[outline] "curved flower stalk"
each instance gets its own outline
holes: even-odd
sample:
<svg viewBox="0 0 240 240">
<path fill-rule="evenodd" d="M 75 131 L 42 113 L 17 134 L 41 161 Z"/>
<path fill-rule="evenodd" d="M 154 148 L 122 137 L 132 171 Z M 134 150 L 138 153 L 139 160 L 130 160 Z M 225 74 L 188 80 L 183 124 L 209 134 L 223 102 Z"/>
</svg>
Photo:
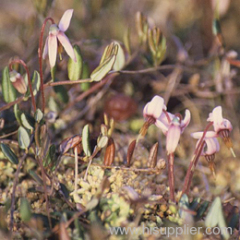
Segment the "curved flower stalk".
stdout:
<svg viewBox="0 0 240 240">
<path fill-rule="evenodd" d="M 68 28 L 69 27 L 73 12 L 73 8 L 65 11 L 58 25 L 54 24 L 50 25 L 49 35 L 46 40 L 43 52 L 43 59 L 45 59 L 48 53 L 51 69 L 55 66 L 56 61 L 56 57 L 59 45 L 59 43 L 61 44 L 69 56 L 76 62 L 76 57 L 72 46 L 69 40 L 65 34 L 64 33 Z"/>
<path fill-rule="evenodd" d="M 203 143 L 203 146 L 201 150 L 200 155 L 205 157 L 205 158 L 208 163 L 209 168 L 213 174 L 213 175 L 215 179 L 215 162 L 214 164 L 215 154 L 217 152 L 219 152 L 220 148 L 219 142 L 218 141 L 216 137 L 217 137 L 217 134 L 215 132 L 211 131 L 207 132 L 206 132 Z M 197 147 L 204 133 L 205 132 L 194 132 L 196 133 L 192 133 L 191 136 L 196 139 L 199 139 L 196 145 L 196 147 Z"/>
</svg>

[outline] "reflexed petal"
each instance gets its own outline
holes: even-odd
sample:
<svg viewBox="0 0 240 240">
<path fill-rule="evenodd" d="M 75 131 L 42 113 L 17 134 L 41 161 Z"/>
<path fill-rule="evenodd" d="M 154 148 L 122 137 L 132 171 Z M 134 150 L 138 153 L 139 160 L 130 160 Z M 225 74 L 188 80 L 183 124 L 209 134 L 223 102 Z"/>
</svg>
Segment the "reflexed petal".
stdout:
<svg viewBox="0 0 240 240">
<path fill-rule="evenodd" d="M 209 119 L 208 117 L 207 121 L 212 121 L 213 123 L 214 130 L 217 132 L 220 130 L 220 126 L 223 120 L 222 113 L 222 107 L 220 106 L 218 106 L 214 108 L 212 112 L 212 113 L 209 114 Z"/>
<path fill-rule="evenodd" d="M 166 146 L 167 154 L 175 153 L 174 152 L 178 144 L 180 138 L 181 132 L 180 126 L 178 125 L 176 125 L 172 124 L 169 129 L 167 133 L 166 142 Z"/>
<path fill-rule="evenodd" d="M 148 114 L 147 111 L 149 103 L 147 103 L 144 108 L 143 111 L 143 116 L 146 118 Z"/>
<path fill-rule="evenodd" d="M 57 36 L 58 39 L 64 48 L 67 53 L 70 57 L 71 58 L 76 62 L 76 57 L 72 46 L 69 40 L 66 35 L 62 32 L 59 32 Z"/>
<path fill-rule="evenodd" d="M 50 37 L 47 37 L 45 43 L 43 51 L 42 58 L 45 59 L 48 53 L 48 38 Z"/>
<path fill-rule="evenodd" d="M 155 96 L 151 101 L 148 106 L 147 111 L 147 112 L 149 115 L 153 115 L 153 117 L 158 118 L 159 118 L 165 106 L 164 103 L 164 99 L 158 96 Z"/>
<path fill-rule="evenodd" d="M 184 130 L 188 125 L 191 119 L 191 114 L 189 110 L 187 108 L 185 112 L 185 117 L 181 122 L 181 129 L 182 133 Z"/>
<path fill-rule="evenodd" d="M 50 34 L 48 38 L 48 50 L 50 65 L 52 69 L 54 67 L 56 63 L 57 47 L 57 40 L 56 36 Z"/>
<path fill-rule="evenodd" d="M 218 140 L 215 138 L 207 138 L 209 139 L 205 139 L 206 144 L 207 146 L 207 150 L 205 152 L 206 155 L 210 155 L 214 154 L 219 151 L 220 147 L 219 146 Z"/>
<path fill-rule="evenodd" d="M 166 135 L 168 130 L 168 127 L 162 122 L 158 119 L 157 119 L 155 123 L 155 125 L 159 128 L 160 128 L 164 135 Z"/>
<path fill-rule="evenodd" d="M 63 15 L 60 21 L 58 26 L 60 30 L 60 31 L 65 32 L 68 28 L 69 27 L 73 12 L 73 9 L 68 9 L 70 10 L 66 10 Z"/>
<path fill-rule="evenodd" d="M 217 133 L 213 131 L 207 131 L 205 135 L 205 139 L 208 138 L 210 138 L 217 137 Z M 203 132 L 194 132 L 196 133 L 192 133 L 191 136 L 196 139 L 199 139 L 203 136 Z"/>
</svg>

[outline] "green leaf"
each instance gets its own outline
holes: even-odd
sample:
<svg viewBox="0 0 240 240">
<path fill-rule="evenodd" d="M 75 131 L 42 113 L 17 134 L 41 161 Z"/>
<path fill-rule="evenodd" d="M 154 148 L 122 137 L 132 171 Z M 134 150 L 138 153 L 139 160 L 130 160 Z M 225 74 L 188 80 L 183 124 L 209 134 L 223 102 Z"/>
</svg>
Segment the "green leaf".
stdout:
<svg viewBox="0 0 240 240">
<path fill-rule="evenodd" d="M 131 54 L 130 39 L 130 29 L 128 26 L 127 29 L 124 34 L 123 37 L 123 41 L 127 51 L 130 56 Z"/>
<path fill-rule="evenodd" d="M 43 114 L 41 110 L 39 109 L 37 109 L 34 116 L 35 117 L 35 121 L 39 123 L 40 123 L 40 122 L 43 118 Z"/>
<path fill-rule="evenodd" d="M 16 164 L 20 163 L 19 162 L 17 157 L 13 151 L 12 151 L 10 147 L 5 144 L 1 143 L 1 145 L 0 143 L 1 149 L 3 153 L 11 163 Z"/>
<path fill-rule="evenodd" d="M 99 148 L 103 148 L 107 145 L 109 137 L 108 139 L 108 136 L 104 135 L 103 136 L 99 136 L 97 143 L 97 145 Z"/>
<path fill-rule="evenodd" d="M 34 96 L 36 96 L 40 88 L 40 74 L 38 73 L 39 72 L 35 70 L 33 76 L 32 80 L 32 84 L 33 92 Z"/>
<path fill-rule="evenodd" d="M 118 46 L 115 42 L 112 43 L 106 47 L 102 56 L 99 66 L 91 73 L 90 77 L 92 80 L 93 81 L 101 81 L 108 73 L 112 69 L 115 62 L 118 51 Z"/>
<path fill-rule="evenodd" d="M 23 149 L 27 150 L 30 144 L 30 138 L 29 134 L 25 128 L 21 126 L 20 126 L 18 130 L 18 140 L 19 146 L 22 150 Z"/>
<path fill-rule="evenodd" d="M 87 125 L 85 125 L 82 132 L 82 140 L 83 150 L 86 156 L 89 156 L 87 157 L 91 156 L 90 146 L 89 141 L 89 126 Z"/>
<path fill-rule="evenodd" d="M 208 201 L 204 201 L 201 205 L 197 211 L 197 214 L 195 218 L 198 220 L 202 218 L 203 215 L 206 211 L 209 205 L 209 202 Z"/>
<path fill-rule="evenodd" d="M 101 81 L 109 72 L 112 68 L 116 58 L 116 56 L 115 55 L 110 58 L 109 58 L 105 61 L 92 72 L 90 77 L 92 80 L 93 81 Z"/>
<path fill-rule="evenodd" d="M 22 125 L 21 118 L 22 111 L 20 111 L 18 106 L 19 105 L 15 104 L 13 110 L 14 108 L 14 111 L 15 117 L 17 121 L 19 124 L 20 125 Z"/>
<path fill-rule="evenodd" d="M 40 88 L 40 73 L 39 75 L 38 71 L 35 70 L 32 77 L 31 81 L 32 85 L 33 95 L 36 96 Z M 28 85 L 28 90 L 25 96 L 27 98 L 31 96 L 29 87 Z M 27 78 L 27 74 L 25 74 L 24 77 L 25 82 L 28 83 Z"/>
<path fill-rule="evenodd" d="M 82 74 L 81 78 L 84 79 L 90 78 L 89 77 L 89 68 L 87 63 L 85 62 L 83 62 L 83 67 Z M 88 90 L 90 87 L 90 83 L 88 82 L 84 82 L 86 83 L 81 83 L 81 90 L 84 91 Z"/>
<path fill-rule="evenodd" d="M 3 98 L 6 103 L 9 103 L 14 101 L 14 99 L 15 101 L 17 96 L 17 92 L 16 90 L 13 86 L 10 80 L 9 71 L 8 67 L 5 67 L 2 72 L 2 88 Z"/>
<path fill-rule="evenodd" d="M 190 203 L 189 207 L 191 210 L 195 210 L 200 202 L 201 199 L 199 198 L 194 198 L 192 202 Z"/>
<path fill-rule="evenodd" d="M 221 205 L 221 201 L 219 197 L 217 197 L 213 202 L 206 217 L 205 221 L 205 225 L 208 227 L 214 227 L 218 224 L 218 220 L 219 216 L 221 213 L 222 209 Z"/>
<path fill-rule="evenodd" d="M 22 221 L 27 222 L 31 219 L 32 215 L 31 211 L 31 207 L 27 199 L 26 198 L 22 198 L 21 200 L 20 209 L 20 216 L 22 220 Z"/>
<path fill-rule="evenodd" d="M 26 117 L 28 116 L 24 113 L 22 113 L 20 117 L 21 117 L 21 120 L 22 124 L 24 127 L 32 132 L 34 128 L 34 123 L 32 123 L 29 117 Z"/>
<path fill-rule="evenodd" d="M 57 85 L 59 86 L 54 86 L 53 88 L 54 90 L 61 102 L 66 103 L 68 103 L 69 99 L 68 93 L 65 87 L 61 85 Z"/>
<path fill-rule="evenodd" d="M 82 76 L 81 77 L 82 79 L 86 79 L 89 78 L 90 74 L 89 71 L 89 67 L 87 62 L 83 62 Z"/>
<path fill-rule="evenodd" d="M 121 46 L 118 42 L 115 41 L 114 43 L 118 46 L 118 50 L 116 55 L 116 59 L 113 66 L 113 70 L 118 71 L 122 69 L 124 67 L 125 63 L 125 55 L 123 50 Z"/>
<path fill-rule="evenodd" d="M 220 197 L 216 197 L 211 206 L 205 220 L 205 225 L 212 228 L 218 225 L 221 230 L 221 234 L 223 235 L 224 239 L 229 239 L 230 237 L 229 233 L 227 231 L 226 223 L 224 217 L 222 209 L 222 206 Z"/>
<path fill-rule="evenodd" d="M 70 80 L 75 81 L 81 78 L 81 76 L 83 68 L 83 62 L 79 46 L 75 44 L 73 48 L 75 53 L 76 59 L 76 63 L 73 59 L 69 58 L 68 65 L 68 76 Z"/>
</svg>

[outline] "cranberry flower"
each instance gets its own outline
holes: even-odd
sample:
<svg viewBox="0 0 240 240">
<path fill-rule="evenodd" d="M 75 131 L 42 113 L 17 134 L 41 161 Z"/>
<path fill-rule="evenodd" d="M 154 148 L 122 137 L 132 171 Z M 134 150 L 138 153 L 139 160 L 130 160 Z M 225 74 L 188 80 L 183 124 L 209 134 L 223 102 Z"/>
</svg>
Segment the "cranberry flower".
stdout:
<svg viewBox="0 0 240 240">
<path fill-rule="evenodd" d="M 164 104 L 164 99 L 161 97 L 156 95 L 150 102 L 146 104 L 143 111 L 143 115 L 146 120 L 151 124 L 156 123 L 156 122 L 161 115 L 163 110 L 166 110 L 166 106 Z"/>
<path fill-rule="evenodd" d="M 203 146 L 201 151 L 201 155 L 204 156 L 208 163 L 209 168 L 215 177 L 215 162 L 214 164 L 215 153 L 219 151 L 220 149 L 219 143 L 216 137 L 217 137 L 217 134 L 213 131 L 207 131 L 203 140 Z M 202 137 L 204 132 L 196 132 L 190 135 L 193 136 L 191 137 L 198 139 L 199 139 L 196 145 L 197 148 Z"/>
<path fill-rule="evenodd" d="M 210 114 L 209 113 L 209 118 L 206 120 L 213 122 L 214 131 L 221 136 L 229 136 L 230 131 L 232 131 L 232 125 L 230 121 L 224 118 L 223 119 L 222 112 L 222 107 L 220 106 L 217 107 L 216 106 Z"/>
<path fill-rule="evenodd" d="M 214 154 L 220 150 L 220 147 L 217 138 L 216 139 L 217 135 L 214 131 L 207 131 L 203 140 L 205 143 L 205 148 L 202 149 L 201 155 L 205 156 L 207 158 L 205 159 L 214 157 Z M 196 133 L 192 133 L 191 136 L 196 139 L 199 139 L 196 145 L 197 147 L 199 143 L 201 138 L 202 138 L 204 132 L 194 132 Z"/>
<path fill-rule="evenodd" d="M 43 59 L 45 59 L 48 53 L 51 69 L 55 66 L 56 61 L 56 57 L 59 43 L 61 44 L 69 56 L 75 61 L 76 61 L 76 57 L 72 46 L 69 40 L 65 34 L 63 33 L 68 29 L 73 12 L 73 9 L 68 9 L 70 10 L 65 11 L 58 25 L 58 27 L 55 23 L 50 26 L 49 35 L 46 40 L 43 52 Z"/>
<path fill-rule="evenodd" d="M 160 128 L 166 137 L 166 147 L 167 153 L 168 155 L 174 152 L 178 144 L 180 137 L 184 130 L 188 125 L 190 121 L 191 117 L 190 111 L 187 109 L 185 112 L 185 116 L 183 120 L 181 120 L 181 117 L 172 114 L 167 112 L 163 113 L 162 114 L 156 122 L 156 126 Z"/>
</svg>

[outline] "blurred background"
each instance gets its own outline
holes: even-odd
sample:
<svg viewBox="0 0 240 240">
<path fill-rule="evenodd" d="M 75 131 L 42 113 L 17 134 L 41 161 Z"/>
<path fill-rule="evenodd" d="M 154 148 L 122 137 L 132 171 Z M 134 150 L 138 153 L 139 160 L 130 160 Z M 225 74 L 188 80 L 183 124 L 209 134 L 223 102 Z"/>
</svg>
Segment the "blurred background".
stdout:
<svg viewBox="0 0 240 240">
<path fill-rule="evenodd" d="M 122 41 L 124 31 L 130 26 L 131 32 L 131 39 L 133 47 L 137 42 L 137 36 L 135 28 L 135 12 L 140 11 L 150 18 L 154 20 L 157 26 L 161 28 L 166 35 L 173 34 L 177 36 L 183 42 L 185 47 L 193 54 L 195 59 L 199 59 L 207 53 L 211 46 L 212 38 L 211 34 L 213 13 L 212 6 L 216 6 L 215 1 L 203 0 L 181 0 L 177 1 L 173 0 L 134 0 L 130 1 L 126 0 L 117 0 L 113 1 L 107 0 L 40 0 L 0 0 L 0 62 L 1 68 L 7 64 L 10 57 L 19 56 L 27 61 L 35 61 L 31 57 L 36 57 L 36 53 L 41 25 L 46 16 L 52 16 L 57 23 L 66 9 L 74 8 L 74 15 L 69 29 L 67 34 L 73 42 L 77 42 L 87 40 L 104 40 L 114 39 Z M 240 21 L 238 21 L 240 10 L 238 0 L 221 0 L 219 6 L 221 24 L 224 40 L 228 49 L 234 49 L 239 52 L 240 46 Z"/>
<path fill-rule="evenodd" d="M 234 126 L 234 130 L 232 134 L 234 141 L 234 148 L 239 156 L 239 108 L 240 104 L 239 97 L 239 75 L 237 66 L 231 68 L 225 58 L 221 56 L 209 61 L 207 57 L 211 56 L 214 39 L 212 28 L 212 23 L 217 14 L 214 9 L 219 8 L 218 14 L 220 19 L 222 35 L 226 52 L 233 50 L 240 54 L 240 15 L 239 0 L 222 0 L 218 1 L 202 0 L 113 0 L 10 0 L 0 0 L 0 71 L 4 68 L 12 57 L 19 57 L 25 61 L 32 71 L 38 68 L 37 50 L 41 27 L 45 17 L 50 16 L 58 23 L 65 10 L 73 8 L 74 14 L 69 28 L 66 33 L 72 43 L 78 43 L 85 59 L 89 63 L 90 73 L 98 64 L 104 47 L 114 39 L 121 43 L 128 28 L 130 29 L 130 42 L 133 53 L 138 47 L 138 35 L 136 30 L 135 17 L 136 12 L 140 11 L 148 18 L 149 24 L 154 24 L 161 29 L 167 39 L 167 56 L 163 64 L 177 64 L 182 60 L 191 63 L 184 72 L 179 73 L 173 69 L 163 72 L 156 72 L 140 75 L 122 75 L 111 85 L 111 89 L 103 97 L 105 101 L 107 94 L 123 93 L 133 98 L 137 104 L 138 110 L 135 117 L 142 120 L 142 110 L 145 104 L 156 94 L 164 96 L 165 100 L 169 100 L 168 107 L 169 111 L 184 113 L 184 108 L 189 108 L 192 113 L 192 121 L 185 133 L 188 137 L 181 140 L 181 147 L 178 151 L 178 156 L 182 159 L 190 159 L 189 152 L 193 152 L 195 145 L 189 136 L 190 132 L 203 130 L 207 124 L 206 119 L 215 106 L 223 105 L 224 116 L 230 120 Z M 219 191 L 225 191 L 230 185 L 232 193 L 240 195 L 240 183 L 239 179 L 240 167 L 237 160 L 233 160 L 225 146 L 216 160 L 218 172 L 217 179 Z M 84 120 L 96 122 L 94 116 L 102 114 L 104 106 L 101 102 L 96 100 L 91 116 L 87 116 Z M 128 69 L 134 70 L 152 67 L 139 55 Z M 137 134 L 138 129 L 133 129 L 137 122 L 131 123 L 125 127 L 126 122 L 116 127 L 126 134 L 130 129 Z M 159 132 L 150 129 L 150 138 L 159 139 Z M 76 117 L 85 104 L 84 99 L 76 108 Z M 80 129 L 78 123 L 70 129 L 75 135 Z M 179 49 L 184 49 L 184 54 L 187 53 L 187 59 L 179 54 Z M 177 162 L 177 164 L 187 166 L 187 162 Z M 66 61 L 63 70 L 66 78 Z M 69 128 L 65 127 L 66 134 L 70 134 Z M 71 109 L 68 121 L 74 113 Z M 77 89 L 75 95 L 80 94 L 81 90 Z M 211 182 L 214 187 L 216 182 L 212 178 Z M 64 131 L 58 131 L 66 137 Z M 65 120 L 67 115 L 61 117 Z M 63 135 L 58 137 L 63 140 Z M 180 174 L 179 179 L 184 177 Z M 125 81 L 120 81 L 123 77 Z M 172 81 L 174 86 L 170 86 Z"/>
</svg>

